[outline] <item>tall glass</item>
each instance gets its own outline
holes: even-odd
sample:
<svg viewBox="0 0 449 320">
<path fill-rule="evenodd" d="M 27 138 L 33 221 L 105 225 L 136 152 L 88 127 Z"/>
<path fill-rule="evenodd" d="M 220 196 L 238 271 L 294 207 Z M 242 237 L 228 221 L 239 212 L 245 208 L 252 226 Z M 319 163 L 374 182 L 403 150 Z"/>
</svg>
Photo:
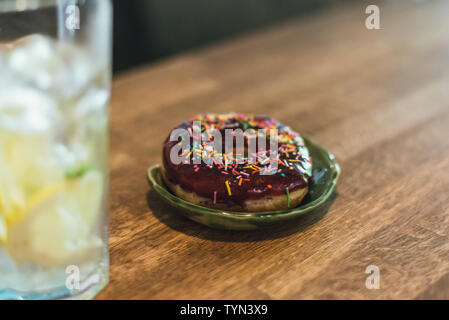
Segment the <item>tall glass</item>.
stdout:
<svg viewBox="0 0 449 320">
<path fill-rule="evenodd" d="M 92 298 L 108 283 L 107 195 L 108 185 L 108 103 L 110 94 L 111 64 L 111 40 L 112 8 L 109 0 L 0 0 L 0 299 L 29 299 Z"/>
</svg>

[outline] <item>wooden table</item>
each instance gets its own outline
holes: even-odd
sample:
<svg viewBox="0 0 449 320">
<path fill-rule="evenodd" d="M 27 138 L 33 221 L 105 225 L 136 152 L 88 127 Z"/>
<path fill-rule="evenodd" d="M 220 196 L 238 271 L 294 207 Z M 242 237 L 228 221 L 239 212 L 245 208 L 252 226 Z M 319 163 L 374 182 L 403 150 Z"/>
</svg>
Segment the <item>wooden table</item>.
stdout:
<svg viewBox="0 0 449 320">
<path fill-rule="evenodd" d="M 366 30 L 365 25 L 365 5 L 358 1 L 346 6 L 336 6 L 309 16 L 204 49 L 186 54 L 117 76 L 113 85 L 111 136 L 110 285 L 96 297 L 102 299 L 201 299 L 406 298 L 449 298 L 449 1 L 381 2 L 381 30 Z M 198 113 L 235 111 L 271 115 L 299 130 L 312 136 L 334 153 L 342 168 L 337 194 L 329 211 L 322 217 L 307 217 L 292 224 L 254 232 L 229 232 L 210 229 L 179 217 L 152 192 L 146 181 L 146 167 L 161 162 L 161 143 L 172 127 Z M 380 289 L 366 289 L 366 269 L 368 265 L 377 265 L 380 271 Z"/>
</svg>

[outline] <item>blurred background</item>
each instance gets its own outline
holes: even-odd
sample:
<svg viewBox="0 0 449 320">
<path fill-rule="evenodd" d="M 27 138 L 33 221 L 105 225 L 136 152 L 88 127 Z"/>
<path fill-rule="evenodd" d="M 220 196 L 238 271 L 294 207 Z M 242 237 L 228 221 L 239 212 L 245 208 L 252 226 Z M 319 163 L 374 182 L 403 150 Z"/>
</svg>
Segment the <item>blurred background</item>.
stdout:
<svg viewBox="0 0 449 320">
<path fill-rule="evenodd" d="M 154 61 L 189 49 L 196 48 L 260 28 L 300 16 L 305 16 L 315 11 L 325 8 L 338 2 L 347 2 L 352 0 L 188 0 L 114 0 L 114 72 L 119 72 L 136 66 Z"/>
</svg>

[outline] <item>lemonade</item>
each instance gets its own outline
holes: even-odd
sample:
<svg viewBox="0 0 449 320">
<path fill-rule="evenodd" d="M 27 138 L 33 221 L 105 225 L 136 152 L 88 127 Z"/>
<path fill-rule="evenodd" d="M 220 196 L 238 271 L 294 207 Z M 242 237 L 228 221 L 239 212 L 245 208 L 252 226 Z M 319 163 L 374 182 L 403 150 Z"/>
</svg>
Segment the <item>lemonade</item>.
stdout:
<svg viewBox="0 0 449 320">
<path fill-rule="evenodd" d="M 81 48 L 73 44 L 57 42 L 46 36 L 34 34 L 11 42 L 0 44 L 0 298 L 23 298 L 63 296 L 73 294 L 73 290 L 83 291 L 94 285 L 104 284 L 107 280 L 107 228 L 105 222 L 106 217 L 107 169 L 107 135 L 109 88 L 110 78 L 108 62 L 98 61 Z M 81 286 L 67 286 L 67 270 L 74 267 L 78 269 Z"/>
</svg>

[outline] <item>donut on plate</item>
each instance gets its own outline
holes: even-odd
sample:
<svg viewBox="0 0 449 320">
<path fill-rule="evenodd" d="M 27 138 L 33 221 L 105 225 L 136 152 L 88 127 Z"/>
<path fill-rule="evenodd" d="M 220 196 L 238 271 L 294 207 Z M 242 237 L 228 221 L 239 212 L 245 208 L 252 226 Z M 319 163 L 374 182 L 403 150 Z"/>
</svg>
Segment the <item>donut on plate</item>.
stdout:
<svg viewBox="0 0 449 320">
<path fill-rule="evenodd" d="M 162 176 L 165 183 L 175 195 L 193 204 L 215 209 L 250 212 L 257 212 L 290 209 L 298 205 L 307 193 L 312 178 L 312 160 L 301 136 L 288 127 L 270 117 L 229 113 L 227 114 L 214 114 L 198 115 L 174 128 L 163 144 L 163 161 Z"/>
</svg>

